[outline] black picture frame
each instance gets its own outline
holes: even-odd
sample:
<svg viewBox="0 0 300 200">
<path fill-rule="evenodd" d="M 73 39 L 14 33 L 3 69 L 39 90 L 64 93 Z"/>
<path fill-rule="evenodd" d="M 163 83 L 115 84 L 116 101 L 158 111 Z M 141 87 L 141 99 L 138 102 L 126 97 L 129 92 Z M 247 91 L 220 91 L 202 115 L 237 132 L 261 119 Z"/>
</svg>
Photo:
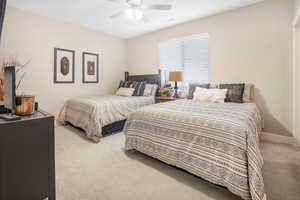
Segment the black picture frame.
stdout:
<svg viewBox="0 0 300 200">
<path fill-rule="evenodd" d="M 75 83 L 75 52 L 76 51 L 67 49 L 59 48 L 54 48 L 54 83 L 62 83 L 66 84 L 71 83 Z M 58 67 L 57 64 L 57 55 L 58 51 L 63 51 L 65 52 L 72 53 L 72 80 L 70 81 L 61 81 L 57 79 L 57 72 L 58 74 L 57 67 Z"/>
<path fill-rule="evenodd" d="M 99 83 L 99 54 L 87 52 L 83 52 L 82 55 L 82 83 Z M 95 77 L 96 75 L 96 80 L 94 81 L 90 81 L 86 80 L 85 73 L 86 75 L 85 71 L 86 72 L 85 70 L 87 69 L 85 65 L 86 58 L 85 57 L 86 55 L 95 56 L 96 58 L 96 67 L 95 65 L 96 72 Z"/>
</svg>

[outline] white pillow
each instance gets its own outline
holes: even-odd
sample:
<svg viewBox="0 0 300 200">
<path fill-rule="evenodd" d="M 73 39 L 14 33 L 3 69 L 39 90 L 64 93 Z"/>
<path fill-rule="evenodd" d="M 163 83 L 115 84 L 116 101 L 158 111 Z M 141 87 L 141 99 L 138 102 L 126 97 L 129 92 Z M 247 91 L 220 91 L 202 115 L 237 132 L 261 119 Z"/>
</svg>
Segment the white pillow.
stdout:
<svg viewBox="0 0 300 200">
<path fill-rule="evenodd" d="M 226 97 L 227 91 L 227 89 L 208 89 L 204 88 L 196 87 L 194 94 L 194 96 L 193 100 L 206 102 L 223 103 L 224 103 Z"/>
<path fill-rule="evenodd" d="M 251 100 L 254 87 L 254 84 L 249 83 L 245 83 L 244 91 L 243 96 L 243 102 L 248 103 L 252 101 L 253 100 L 252 98 Z"/>
<path fill-rule="evenodd" d="M 116 91 L 116 95 L 121 96 L 132 96 L 134 92 L 135 88 L 121 88 L 123 87 L 119 88 L 117 92 Z"/>
<path fill-rule="evenodd" d="M 155 96 L 156 92 L 158 86 L 155 84 L 146 84 L 143 96 Z"/>
</svg>

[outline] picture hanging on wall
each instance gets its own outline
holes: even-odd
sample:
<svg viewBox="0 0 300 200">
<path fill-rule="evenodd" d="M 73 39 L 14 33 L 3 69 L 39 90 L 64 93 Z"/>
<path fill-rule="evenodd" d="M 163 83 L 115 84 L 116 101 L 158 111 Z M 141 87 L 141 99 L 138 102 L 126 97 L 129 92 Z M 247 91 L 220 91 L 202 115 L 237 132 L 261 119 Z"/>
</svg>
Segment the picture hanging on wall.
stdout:
<svg viewBox="0 0 300 200">
<path fill-rule="evenodd" d="M 94 53 L 83 52 L 82 59 L 82 71 L 83 75 L 82 80 L 83 83 L 98 83 L 99 81 L 99 55 Z"/>
<path fill-rule="evenodd" d="M 54 83 L 74 83 L 75 79 L 75 51 L 66 49 L 56 48 L 54 50 Z"/>
</svg>

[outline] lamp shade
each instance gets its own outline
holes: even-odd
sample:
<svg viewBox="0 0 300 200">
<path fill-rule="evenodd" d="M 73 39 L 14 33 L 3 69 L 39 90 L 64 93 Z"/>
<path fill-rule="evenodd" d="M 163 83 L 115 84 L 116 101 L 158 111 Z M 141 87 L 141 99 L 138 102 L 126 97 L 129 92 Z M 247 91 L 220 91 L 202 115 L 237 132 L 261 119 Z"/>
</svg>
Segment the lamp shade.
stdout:
<svg viewBox="0 0 300 200">
<path fill-rule="evenodd" d="M 182 81 L 182 72 L 170 72 L 169 75 L 169 81 L 175 81 L 173 82 Z"/>
</svg>

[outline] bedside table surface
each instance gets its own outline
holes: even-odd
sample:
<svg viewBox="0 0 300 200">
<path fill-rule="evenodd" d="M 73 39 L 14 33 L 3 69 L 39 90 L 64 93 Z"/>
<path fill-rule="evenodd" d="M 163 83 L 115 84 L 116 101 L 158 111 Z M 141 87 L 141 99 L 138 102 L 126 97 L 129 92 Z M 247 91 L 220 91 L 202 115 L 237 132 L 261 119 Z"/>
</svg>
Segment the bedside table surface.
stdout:
<svg viewBox="0 0 300 200">
<path fill-rule="evenodd" d="M 160 97 L 155 97 L 155 99 L 162 100 L 178 100 L 176 99 L 180 100 L 178 99 L 184 99 L 182 98 L 168 97 L 164 97 L 158 96 Z"/>
</svg>

